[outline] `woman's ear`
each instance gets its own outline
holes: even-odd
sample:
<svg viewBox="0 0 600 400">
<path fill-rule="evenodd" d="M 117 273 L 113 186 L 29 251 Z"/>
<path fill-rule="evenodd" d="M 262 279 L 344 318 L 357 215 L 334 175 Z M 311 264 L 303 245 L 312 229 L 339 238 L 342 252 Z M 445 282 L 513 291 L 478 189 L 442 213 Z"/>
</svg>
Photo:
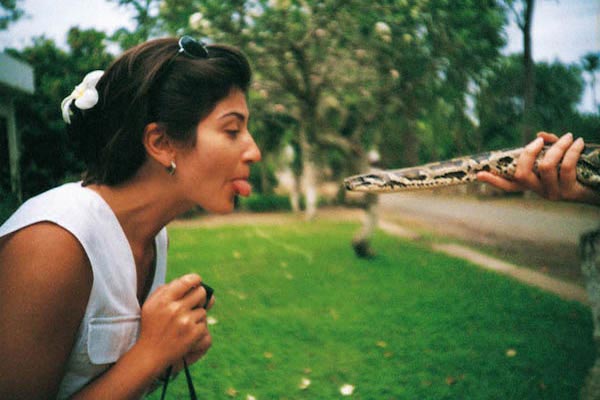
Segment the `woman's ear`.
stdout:
<svg viewBox="0 0 600 400">
<path fill-rule="evenodd" d="M 174 161 L 176 150 L 173 142 L 168 136 L 164 127 L 158 123 L 152 122 L 145 126 L 143 137 L 143 143 L 148 155 L 160 164 L 166 168 L 170 166 L 172 161 Z"/>
</svg>

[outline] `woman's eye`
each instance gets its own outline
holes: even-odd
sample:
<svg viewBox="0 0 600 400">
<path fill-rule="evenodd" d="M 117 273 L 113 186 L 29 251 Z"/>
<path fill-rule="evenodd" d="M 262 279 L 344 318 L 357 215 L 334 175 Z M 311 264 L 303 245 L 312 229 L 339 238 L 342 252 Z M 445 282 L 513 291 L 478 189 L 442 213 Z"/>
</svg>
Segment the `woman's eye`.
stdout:
<svg viewBox="0 0 600 400">
<path fill-rule="evenodd" d="M 240 131 L 236 129 L 229 129 L 225 131 L 227 132 L 226 133 L 231 136 L 237 136 Z"/>
</svg>

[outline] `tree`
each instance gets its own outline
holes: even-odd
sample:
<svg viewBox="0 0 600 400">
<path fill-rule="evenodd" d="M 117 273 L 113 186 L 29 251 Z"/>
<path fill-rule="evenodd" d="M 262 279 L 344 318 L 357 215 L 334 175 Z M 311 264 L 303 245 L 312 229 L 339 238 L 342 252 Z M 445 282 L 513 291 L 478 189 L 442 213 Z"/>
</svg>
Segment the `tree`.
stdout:
<svg viewBox="0 0 600 400">
<path fill-rule="evenodd" d="M 18 8 L 17 4 L 19 0 L 0 0 L 0 30 L 6 30 L 9 24 L 19 19 L 23 14 L 23 9 Z"/>
<path fill-rule="evenodd" d="M 523 67 L 519 54 L 501 58 L 486 80 L 477 98 L 477 110 L 480 120 L 480 134 L 484 149 L 492 149 L 521 146 L 522 139 L 518 129 L 518 123 L 522 118 L 524 100 L 518 77 L 522 76 Z M 555 61 L 554 63 L 535 63 L 536 89 L 536 100 L 533 117 L 540 125 L 536 128 L 559 133 L 570 131 L 586 138 L 598 140 L 598 133 L 593 120 L 583 120 L 576 110 L 582 95 L 584 86 L 581 69 L 577 64 L 565 65 Z M 531 140 L 533 135 L 526 139 Z"/>
<path fill-rule="evenodd" d="M 527 143 L 532 135 L 534 130 L 535 122 L 534 115 L 535 93 L 535 69 L 532 54 L 532 37 L 531 33 L 533 21 L 533 13 L 535 4 L 535 0 L 505 0 L 506 4 L 513 14 L 517 25 L 523 34 L 523 47 L 524 49 L 522 58 L 523 68 L 523 107 L 521 137 L 521 144 Z"/>
<path fill-rule="evenodd" d="M 583 68 L 590 76 L 590 88 L 592 93 L 594 109 L 598 112 L 598 104 L 596 96 L 596 74 L 600 69 L 600 53 L 589 53 L 584 55 L 582 59 Z"/>
<path fill-rule="evenodd" d="M 485 73 L 499 56 L 499 50 L 504 43 L 501 33 L 505 21 L 504 10 L 494 1 L 440 1 L 384 2 L 375 15 L 382 27 L 387 24 L 390 34 L 380 34 L 382 40 L 371 45 L 375 52 L 374 59 L 381 78 L 377 96 L 380 100 L 383 118 L 388 120 L 387 124 L 395 136 L 383 135 L 382 157 L 384 166 L 401 167 L 418 163 L 423 152 L 420 145 L 423 135 L 439 117 L 440 111 L 445 117 L 441 125 L 446 128 L 434 132 L 433 144 L 447 142 L 457 149 L 465 149 L 468 141 L 464 133 L 472 128 L 467 115 L 466 95 L 470 92 L 470 86 L 480 81 Z M 430 149 L 429 153 L 439 153 Z"/>
<path fill-rule="evenodd" d="M 65 98 L 89 71 L 106 68 L 113 58 L 106 50 L 104 42 L 107 36 L 103 33 L 93 30 L 81 30 L 73 27 L 68 33 L 67 43 L 69 47 L 68 51 L 60 49 L 52 40 L 42 37 L 34 38 L 33 45 L 21 51 L 10 50 L 11 55 L 21 59 L 34 67 L 36 72 L 36 89 L 34 95 L 17 101 L 17 115 L 21 123 L 23 190 L 25 199 L 66 181 L 78 177 L 84 167 L 75 150 L 75 144 L 67 137 L 64 122 L 61 117 L 60 102 Z"/>
<path fill-rule="evenodd" d="M 122 7 L 131 9 L 135 12 L 133 18 L 136 22 L 136 27 L 131 31 L 125 28 L 118 29 L 113 35 L 111 39 L 119 43 L 122 48 L 126 49 L 148 40 L 150 38 L 161 33 L 161 29 L 158 16 L 161 4 L 161 0 L 108 0 L 117 3 Z"/>
</svg>

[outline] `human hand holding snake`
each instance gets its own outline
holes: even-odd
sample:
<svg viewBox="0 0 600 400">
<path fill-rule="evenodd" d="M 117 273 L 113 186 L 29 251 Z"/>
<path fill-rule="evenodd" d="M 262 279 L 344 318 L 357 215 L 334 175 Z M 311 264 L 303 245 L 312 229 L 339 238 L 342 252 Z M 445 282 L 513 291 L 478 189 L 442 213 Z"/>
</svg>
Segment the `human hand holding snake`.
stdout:
<svg viewBox="0 0 600 400">
<path fill-rule="evenodd" d="M 585 145 L 583 139 L 574 139 L 572 134 L 568 133 L 559 138 L 556 134 L 544 132 L 539 132 L 536 139 L 528 144 L 517 160 L 517 165 L 515 173 L 511 180 L 502 177 L 490 172 L 482 171 L 477 174 L 477 179 L 490 184 L 503 190 L 512 192 L 526 190 L 532 190 L 541 196 L 550 200 L 561 200 L 585 202 L 592 204 L 600 204 L 600 194 L 578 182 L 576 178 L 576 166 Z M 537 162 L 537 174 L 534 168 L 536 161 L 545 144 L 553 144 Z"/>
</svg>

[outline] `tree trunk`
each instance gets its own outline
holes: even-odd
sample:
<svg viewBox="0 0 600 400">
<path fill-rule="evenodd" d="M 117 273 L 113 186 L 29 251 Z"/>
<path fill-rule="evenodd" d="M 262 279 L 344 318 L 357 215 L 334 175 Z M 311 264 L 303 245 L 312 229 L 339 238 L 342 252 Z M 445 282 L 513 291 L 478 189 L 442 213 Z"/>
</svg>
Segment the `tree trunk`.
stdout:
<svg viewBox="0 0 600 400">
<path fill-rule="evenodd" d="M 312 220 L 316 216 L 317 204 L 317 193 L 316 170 L 314 163 L 308 154 L 303 160 L 303 183 L 305 198 L 305 220 Z"/>
<path fill-rule="evenodd" d="M 305 220 L 312 220 L 316 216 L 317 204 L 317 190 L 316 167 L 314 161 L 312 145 L 308 143 L 307 135 L 303 128 L 300 128 L 300 135 L 299 133 L 300 145 L 302 150 L 301 154 L 302 158 L 302 185 L 305 197 Z"/>
<path fill-rule="evenodd" d="M 535 127 L 534 115 L 535 109 L 535 67 L 532 55 L 532 39 L 531 34 L 533 19 L 533 13 L 535 0 L 527 0 L 525 3 L 523 27 L 522 25 L 524 44 L 523 62 L 524 68 L 524 99 L 523 124 L 521 142 L 525 144 L 530 141 L 533 135 Z"/>
<path fill-rule="evenodd" d="M 595 363 L 589 372 L 583 388 L 581 392 L 581 399 L 585 400 L 600 399 L 600 229 L 583 235 L 580 240 L 580 245 L 582 264 L 582 271 L 584 276 L 593 318 L 593 325 L 594 327 L 593 336 L 596 348 L 596 359 Z"/>
<path fill-rule="evenodd" d="M 294 213 L 300 213 L 300 191 L 299 187 L 298 178 L 294 172 L 290 170 L 293 181 L 291 182 L 290 193 L 289 193 L 291 208 Z"/>
</svg>

